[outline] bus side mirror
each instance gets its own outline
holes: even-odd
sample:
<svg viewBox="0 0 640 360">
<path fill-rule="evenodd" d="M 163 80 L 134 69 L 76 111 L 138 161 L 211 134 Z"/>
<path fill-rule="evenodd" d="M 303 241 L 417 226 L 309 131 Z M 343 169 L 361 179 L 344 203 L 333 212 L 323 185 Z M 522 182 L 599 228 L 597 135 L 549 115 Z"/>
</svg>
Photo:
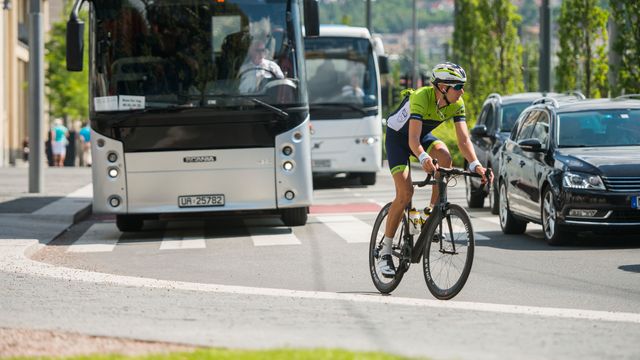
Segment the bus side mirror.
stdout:
<svg viewBox="0 0 640 360">
<path fill-rule="evenodd" d="M 84 26 L 84 22 L 76 17 L 71 16 L 67 23 L 66 42 L 66 53 L 67 71 L 83 71 Z"/>
<path fill-rule="evenodd" d="M 387 56 L 385 55 L 382 55 L 378 56 L 378 61 L 380 73 L 381 75 L 388 74 L 389 74 L 389 61 Z"/>
<path fill-rule="evenodd" d="M 312 37 L 319 36 L 320 32 L 319 27 L 319 23 L 318 0 L 304 0 L 304 14 L 305 32 L 305 36 L 310 36 Z"/>
</svg>

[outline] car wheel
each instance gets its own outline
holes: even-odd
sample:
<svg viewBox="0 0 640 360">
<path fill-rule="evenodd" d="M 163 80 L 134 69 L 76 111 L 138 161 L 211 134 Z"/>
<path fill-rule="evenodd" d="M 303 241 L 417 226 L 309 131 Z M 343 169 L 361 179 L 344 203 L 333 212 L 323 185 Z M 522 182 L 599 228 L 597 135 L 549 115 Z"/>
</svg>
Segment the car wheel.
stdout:
<svg viewBox="0 0 640 360">
<path fill-rule="evenodd" d="M 492 214 L 496 215 L 499 214 L 499 203 L 500 199 L 499 195 L 499 191 L 496 186 L 494 181 L 494 183 L 490 185 L 489 184 L 490 189 L 489 196 L 488 194 L 490 204 L 489 205 Z"/>
<path fill-rule="evenodd" d="M 541 213 L 543 230 L 545 239 L 549 245 L 559 245 L 563 244 L 567 234 L 565 231 L 558 226 L 557 216 L 558 212 L 553 201 L 553 192 L 548 188 L 546 188 L 543 195 L 543 199 L 541 207 Z"/>
<path fill-rule="evenodd" d="M 473 185 L 473 183 L 469 177 L 465 175 L 465 181 L 466 197 L 467 203 L 469 208 L 482 208 L 484 205 L 484 196 L 481 189 L 476 189 Z"/>
<path fill-rule="evenodd" d="M 500 223 L 502 230 L 504 234 L 521 234 L 525 232 L 526 228 L 527 222 L 515 218 L 509 208 L 508 199 L 506 195 L 506 186 L 504 181 L 500 182 L 499 205 L 499 213 Z"/>
</svg>

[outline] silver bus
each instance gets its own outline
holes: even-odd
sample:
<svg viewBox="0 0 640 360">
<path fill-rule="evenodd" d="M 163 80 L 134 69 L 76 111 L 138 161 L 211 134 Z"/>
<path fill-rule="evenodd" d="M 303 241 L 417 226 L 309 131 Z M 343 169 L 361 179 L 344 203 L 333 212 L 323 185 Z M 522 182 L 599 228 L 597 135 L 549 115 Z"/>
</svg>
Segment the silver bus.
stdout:
<svg viewBox="0 0 640 360">
<path fill-rule="evenodd" d="M 307 73 L 309 80 L 309 93 L 312 129 L 312 171 L 315 177 L 332 176 L 343 173 L 350 177 L 359 177 L 362 185 L 375 185 L 376 177 L 382 165 L 382 126 L 381 75 L 388 72 L 387 58 L 384 54 L 382 40 L 376 36 L 372 36 L 367 28 L 336 25 L 321 25 L 319 37 L 310 37 L 305 40 L 305 54 Z"/>
<path fill-rule="evenodd" d="M 100 214 L 115 214 L 120 231 L 140 231 L 145 220 L 167 214 L 246 213 L 278 213 L 287 226 L 305 225 L 312 198 L 312 181 L 310 155 L 309 111 L 303 51 L 303 35 L 317 35 L 319 31 L 317 0 L 91 0 L 89 11 L 89 74 L 93 191 L 93 212 Z M 71 71 L 82 71 L 84 24 L 77 16 L 84 0 L 77 0 L 67 23 L 67 68 Z"/>
</svg>

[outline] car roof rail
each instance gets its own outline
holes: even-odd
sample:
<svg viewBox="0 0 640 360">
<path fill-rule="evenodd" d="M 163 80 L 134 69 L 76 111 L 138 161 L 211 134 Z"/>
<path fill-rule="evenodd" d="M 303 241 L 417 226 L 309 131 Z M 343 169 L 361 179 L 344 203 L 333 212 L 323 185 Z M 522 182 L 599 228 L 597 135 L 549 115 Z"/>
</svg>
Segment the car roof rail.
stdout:
<svg viewBox="0 0 640 360">
<path fill-rule="evenodd" d="M 488 95 L 487 99 L 496 98 L 498 102 L 499 103 L 501 104 L 502 103 L 502 99 L 500 94 L 496 93 L 492 93 Z"/>
<path fill-rule="evenodd" d="M 620 100 L 625 99 L 636 99 L 634 98 L 640 99 L 640 94 L 626 94 L 615 97 L 614 99 Z"/>
<path fill-rule="evenodd" d="M 551 97 L 542 97 L 538 99 L 537 99 L 532 102 L 532 105 L 543 104 L 552 103 L 555 108 L 558 108 L 559 106 L 557 100 Z"/>
<path fill-rule="evenodd" d="M 572 95 L 581 100 L 585 100 L 586 98 L 584 94 L 581 91 L 577 90 L 571 90 L 573 91 L 568 91 L 564 94 L 571 95 Z"/>
</svg>

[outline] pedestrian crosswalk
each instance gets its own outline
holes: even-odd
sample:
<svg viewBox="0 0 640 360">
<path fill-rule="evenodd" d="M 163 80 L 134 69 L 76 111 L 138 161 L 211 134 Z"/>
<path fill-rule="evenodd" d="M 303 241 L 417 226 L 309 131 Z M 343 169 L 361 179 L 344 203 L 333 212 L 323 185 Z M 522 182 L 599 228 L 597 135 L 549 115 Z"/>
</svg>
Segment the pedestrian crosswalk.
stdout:
<svg viewBox="0 0 640 360">
<path fill-rule="evenodd" d="M 373 225 L 374 215 L 324 214 L 310 215 L 308 225 L 304 227 L 290 227 L 278 225 L 277 220 L 256 218 L 244 220 L 242 229 L 238 229 L 232 236 L 234 241 L 239 240 L 249 240 L 254 247 L 293 246 L 300 245 L 308 241 L 310 235 L 313 239 L 322 238 L 330 238 L 348 244 L 360 244 L 369 243 Z M 136 239 L 145 238 L 145 243 L 154 242 L 159 243 L 158 250 L 165 251 L 174 251 L 194 249 L 204 249 L 212 246 L 217 241 L 223 241 L 230 237 L 226 234 L 207 230 L 204 221 L 193 221 L 189 222 L 172 222 L 163 229 L 161 236 L 156 232 L 143 232 L 135 234 Z M 70 253 L 97 253 L 114 251 L 120 242 L 134 243 L 126 240 L 133 235 L 121 233 L 113 222 L 98 222 L 93 224 L 74 241 L 68 245 L 66 251 Z M 474 239 L 479 242 L 492 239 L 476 230 Z M 479 220 L 484 222 L 484 218 L 473 218 L 474 222 Z M 535 231 L 531 236 L 539 237 Z M 487 221 L 488 225 L 494 221 Z M 465 229 L 458 229 L 461 233 Z"/>
</svg>

